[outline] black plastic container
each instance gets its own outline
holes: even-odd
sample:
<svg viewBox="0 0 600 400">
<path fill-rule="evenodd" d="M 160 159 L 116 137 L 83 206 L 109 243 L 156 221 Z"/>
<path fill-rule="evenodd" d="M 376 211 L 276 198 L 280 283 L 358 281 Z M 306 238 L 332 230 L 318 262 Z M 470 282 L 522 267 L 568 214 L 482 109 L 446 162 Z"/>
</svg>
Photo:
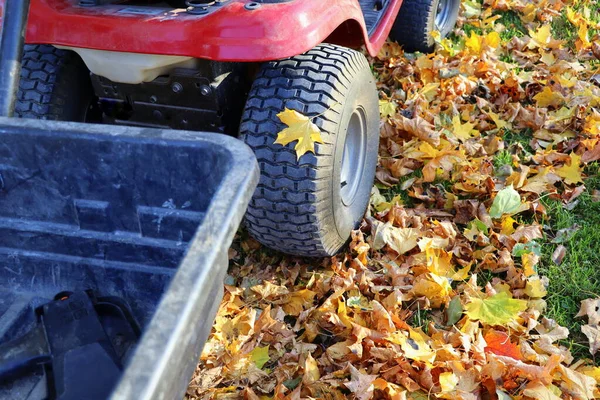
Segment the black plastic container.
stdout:
<svg viewBox="0 0 600 400">
<path fill-rule="evenodd" d="M 258 168 L 253 154 L 244 144 L 236 139 L 217 134 L 43 121 L 0 118 L 0 344 L 12 340 L 32 329 L 35 323 L 34 309 L 64 291 L 92 290 L 100 296 L 118 296 L 126 301 L 142 329 L 142 336 L 112 394 L 112 399 L 182 399 L 222 297 L 223 279 L 227 269 L 227 252 L 258 180 Z M 0 399 L 38 399 L 45 389 L 45 376 L 31 373 L 0 384 Z"/>
</svg>

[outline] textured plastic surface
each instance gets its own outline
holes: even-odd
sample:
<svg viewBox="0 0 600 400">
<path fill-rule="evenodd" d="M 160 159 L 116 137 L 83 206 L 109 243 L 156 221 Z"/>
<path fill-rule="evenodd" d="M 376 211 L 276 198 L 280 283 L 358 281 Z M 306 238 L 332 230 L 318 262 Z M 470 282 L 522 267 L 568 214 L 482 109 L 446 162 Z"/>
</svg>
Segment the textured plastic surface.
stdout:
<svg viewBox="0 0 600 400">
<path fill-rule="evenodd" d="M 221 61 L 265 61 L 284 58 L 303 53 L 322 42 L 332 43 L 350 47 L 358 47 L 365 45 L 371 55 L 376 55 L 385 41 L 399 10 L 402 0 L 391 0 L 375 29 L 368 30 L 359 2 L 355 0 L 296 0 L 280 3 L 262 3 L 258 8 L 250 10 L 244 7 L 250 0 L 233 0 L 207 15 L 194 15 L 186 13 L 183 9 L 159 9 L 152 7 L 135 7 L 137 12 L 126 12 L 132 8 L 126 4 L 115 4 L 96 7 L 78 7 L 78 0 L 31 0 L 30 12 L 26 41 L 31 44 L 55 44 L 72 47 L 125 52 L 195 57 Z M 1 8 L 5 0 L 0 0 Z"/>
<path fill-rule="evenodd" d="M 119 296 L 126 300 L 143 329 L 142 337 L 111 399 L 174 399 L 182 397 L 208 334 L 222 295 L 222 283 L 227 267 L 227 251 L 257 182 L 258 170 L 254 155 L 244 144 L 236 139 L 216 134 L 57 122 L 0 118 L 0 342 L 8 341 L 30 330 L 34 321 L 33 308 L 52 299 L 58 292 L 92 289 L 100 296 Z M 44 377 L 38 374 L 0 385 L 0 399 L 42 399 L 45 392 Z"/>
</svg>

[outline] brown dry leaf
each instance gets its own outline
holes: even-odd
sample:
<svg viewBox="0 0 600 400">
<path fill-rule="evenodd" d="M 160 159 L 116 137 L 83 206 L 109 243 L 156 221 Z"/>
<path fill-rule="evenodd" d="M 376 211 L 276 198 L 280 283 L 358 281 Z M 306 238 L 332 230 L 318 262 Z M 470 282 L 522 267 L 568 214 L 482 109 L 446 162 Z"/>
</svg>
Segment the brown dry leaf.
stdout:
<svg viewBox="0 0 600 400">
<path fill-rule="evenodd" d="M 440 132 L 435 131 L 434 126 L 422 117 L 416 116 L 411 119 L 407 118 L 402 115 L 397 115 L 397 117 L 392 119 L 393 122 L 397 128 L 407 132 L 412 135 L 435 146 L 440 145 Z"/>
<path fill-rule="evenodd" d="M 374 388 L 373 382 L 377 379 L 377 375 L 370 375 L 361 372 L 355 368 L 352 364 L 347 364 L 351 374 L 351 378 L 350 382 L 345 382 L 344 384 L 354 395 L 357 400 L 367 400 L 371 398 L 373 394 Z"/>
</svg>

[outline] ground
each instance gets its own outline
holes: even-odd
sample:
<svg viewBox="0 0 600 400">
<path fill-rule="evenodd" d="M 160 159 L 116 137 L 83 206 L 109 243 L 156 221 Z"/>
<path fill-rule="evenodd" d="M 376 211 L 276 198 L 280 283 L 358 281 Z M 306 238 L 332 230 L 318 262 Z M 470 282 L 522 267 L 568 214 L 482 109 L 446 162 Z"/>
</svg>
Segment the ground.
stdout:
<svg viewBox="0 0 600 400">
<path fill-rule="evenodd" d="M 465 0 L 456 31 L 437 43 L 435 54 L 405 54 L 397 44 L 388 42 L 378 56 L 370 60 L 378 85 L 382 118 L 380 160 L 368 214 L 346 252 L 332 258 L 315 260 L 286 257 L 262 247 L 241 230 L 230 252 L 230 265 L 223 302 L 188 392 L 188 399 L 299 399 L 303 398 L 352 399 L 599 399 L 600 368 L 594 355 L 600 345 L 599 315 L 600 273 L 600 111 L 600 11 L 595 1 L 527 0 Z"/>
</svg>

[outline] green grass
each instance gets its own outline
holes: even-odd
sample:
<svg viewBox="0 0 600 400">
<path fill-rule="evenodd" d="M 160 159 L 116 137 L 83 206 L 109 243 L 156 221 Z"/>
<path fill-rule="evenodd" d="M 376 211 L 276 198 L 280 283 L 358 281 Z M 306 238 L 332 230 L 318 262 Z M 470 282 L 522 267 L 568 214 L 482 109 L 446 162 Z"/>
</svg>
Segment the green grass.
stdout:
<svg viewBox="0 0 600 400">
<path fill-rule="evenodd" d="M 591 195 L 594 189 L 600 189 L 599 166 L 596 164 L 588 167 L 588 173 L 592 174 L 586 182 L 587 191 L 580 196 L 578 205 L 572 210 L 567 210 L 560 202 L 551 200 L 544 201 L 550 218 L 544 223 L 550 228 L 546 229 L 547 239 L 542 247 L 543 251 L 539 269 L 540 274 L 549 277 L 548 294 L 546 298 L 548 307 L 546 316 L 556 320 L 559 324 L 568 328 L 571 333 L 569 339 L 563 341 L 563 345 L 569 347 L 575 359 L 590 358 L 588 340 L 580 331 L 581 325 L 587 323 L 585 319 L 575 318 L 582 300 L 600 296 L 600 202 L 595 202 Z M 558 230 L 573 227 L 576 223 L 580 227 L 573 236 L 562 244 L 568 249 L 566 255 L 561 265 L 557 265 L 551 260 L 552 254 L 559 244 L 551 242 Z M 597 365 L 600 360 L 596 360 Z"/>
<path fill-rule="evenodd" d="M 505 12 L 500 13 L 501 17 L 496 21 L 506 27 L 504 31 L 500 33 L 500 36 L 503 41 L 510 41 L 514 37 L 521 37 L 527 34 L 527 30 L 524 26 L 519 16 L 515 11 L 510 10 Z"/>
<path fill-rule="evenodd" d="M 533 137 L 533 131 L 529 128 L 518 130 L 513 130 L 505 129 L 503 132 L 503 138 L 507 145 L 515 143 L 519 143 L 527 153 L 532 153 L 533 151 L 530 145 L 530 142 Z"/>
<path fill-rule="evenodd" d="M 567 41 L 566 42 L 568 47 L 575 48 L 574 43 L 577 38 L 577 28 L 569 21 L 564 12 L 557 17 L 552 20 L 551 27 L 551 31 L 553 38 Z"/>
<path fill-rule="evenodd" d="M 502 150 L 497 153 L 494 157 L 494 161 L 493 161 L 495 169 L 497 170 L 506 165 L 512 166 L 512 156 L 510 152 L 506 150 Z"/>
</svg>

